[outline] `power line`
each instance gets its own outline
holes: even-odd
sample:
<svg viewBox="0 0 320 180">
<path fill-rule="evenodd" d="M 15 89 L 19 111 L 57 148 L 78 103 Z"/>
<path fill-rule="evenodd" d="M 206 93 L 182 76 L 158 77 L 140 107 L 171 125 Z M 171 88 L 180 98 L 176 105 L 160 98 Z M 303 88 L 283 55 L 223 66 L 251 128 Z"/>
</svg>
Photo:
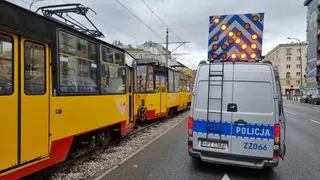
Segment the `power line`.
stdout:
<svg viewBox="0 0 320 180">
<path fill-rule="evenodd" d="M 119 28 L 113 24 L 111 23 L 109 23 L 95 16 L 91 15 L 89 15 L 90 17 L 95 19 L 106 25 L 111 27 L 115 29 L 116 30 L 117 30 L 123 34 L 133 38 L 133 39 L 137 40 L 139 38 L 134 37 L 134 36 L 127 33 L 123 31 Z M 66 3 L 71 3 L 65 0 L 61 0 Z"/>
<path fill-rule="evenodd" d="M 122 4 L 120 0 L 114 0 L 117 2 L 124 8 L 133 16 L 137 19 L 151 31 L 161 39 L 164 40 L 162 37 L 163 36 L 161 36 L 148 25 L 140 18 L 134 13 L 125 5 L 123 3 Z"/>
<path fill-rule="evenodd" d="M 116 26 L 101 19 L 91 15 L 89 16 L 91 17 L 107 25 L 108 25 L 124 34 L 137 40 L 137 38 L 132 35 L 129 34 L 123 31 L 119 28 Z"/>
<path fill-rule="evenodd" d="M 153 14 L 161 21 L 161 23 L 169 29 L 170 29 L 173 34 L 173 35 L 177 37 L 179 41 L 182 41 L 180 37 L 177 35 L 176 34 L 173 30 L 173 28 L 172 28 L 158 15 L 152 8 L 145 0 L 142 0 L 142 1 L 145 5 L 152 13 Z M 188 47 L 184 44 L 185 48 L 186 46 L 188 50 L 191 51 Z"/>
</svg>

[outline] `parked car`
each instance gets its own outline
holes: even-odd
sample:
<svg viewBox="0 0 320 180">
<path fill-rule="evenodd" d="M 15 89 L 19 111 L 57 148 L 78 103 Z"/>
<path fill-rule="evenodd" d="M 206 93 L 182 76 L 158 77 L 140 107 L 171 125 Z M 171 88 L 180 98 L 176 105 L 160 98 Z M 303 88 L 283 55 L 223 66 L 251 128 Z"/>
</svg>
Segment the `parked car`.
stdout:
<svg viewBox="0 0 320 180">
<path fill-rule="evenodd" d="M 300 100 L 301 103 L 310 103 L 308 102 L 312 99 L 312 95 L 306 95 L 308 96 L 303 96 Z"/>
<path fill-rule="evenodd" d="M 311 104 L 320 105 L 320 95 L 319 95 L 315 98 L 313 98 L 309 100 L 310 105 Z"/>
</svg>

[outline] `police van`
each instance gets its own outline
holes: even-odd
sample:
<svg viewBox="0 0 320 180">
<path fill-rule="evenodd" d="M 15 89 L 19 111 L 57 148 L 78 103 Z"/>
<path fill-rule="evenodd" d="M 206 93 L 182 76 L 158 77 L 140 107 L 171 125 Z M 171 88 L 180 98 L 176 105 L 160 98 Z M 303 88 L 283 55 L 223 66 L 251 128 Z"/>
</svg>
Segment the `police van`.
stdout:
<svg viewBox="0 0 320 180">
<path fill-rule="evenodd" d="M 261 169 L 267 166 L 274 167 L 278 165 L 280 158 L 284 158 L 286 149 L 285 142 L 285 127 L 286 125 L 284 116 L 278 70 L 273 67 L 271 63 L 256 62 L 252 63 L 248 62 L 218 62 L 214 63 L 203 63 L 198 66 L 195 84 L 192 98 L 191 113 L 188 119 L 188 147 L 189 155 L 193 157 L 197 157 L 204 161 L 215 163 L 240 166 Z"/>
</svg>

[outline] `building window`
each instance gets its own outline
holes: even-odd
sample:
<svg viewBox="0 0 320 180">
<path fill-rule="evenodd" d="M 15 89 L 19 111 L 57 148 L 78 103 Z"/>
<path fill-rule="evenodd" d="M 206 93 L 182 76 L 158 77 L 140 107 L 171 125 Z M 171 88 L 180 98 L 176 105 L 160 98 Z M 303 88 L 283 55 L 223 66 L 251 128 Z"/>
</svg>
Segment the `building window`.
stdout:
<svg viewBox="0 0 320 180">
<path fill-rule="evenodd" d="M 292 55 L 292 48 L 286 48 L 286 55 L 288 56 Z"/>
<path fill-rule="evenodd" d="M 300 76 L 302 74 L 300 72 L 296 72 L 296 76 Z"/>
<path fill-rule="evenodd" d="M 296 83 L 299 84 L 300 84 L 300 80 L 296 80 Z"/>
<path fill-rule="evenodd" d="M 79 37 L 60 31 L 59 34 L 59 72 L 60 76 L 59 83 L 61 92 L 72 93 L 90 93 L 97 92 L 97 58 L 96 45 L 93 43 Z"/>
<path fill-rule="evenodd" d="M 297 56 L 297 61 L 300 61 L 301 58 L 299 57 L 301 56 Z"/>
<path fill-rule="evenodd" d="M 11 37 L 4 35 L 0 35 L 0 93 L 1 95 L 4 94 L 8 95 L 13 93 L 13 41 Z"/>
<path fill-rule="evenodd" d="M 45 49 L 44 45 L 26 41 L 25 44 L 25 56 L 24 83 L 25 93 L 29 95 L 40 95 L 45 94 L 46 90 L 46 81 L 45 64 L 46 60 L 45 53 Z"/>
<path fill-rule="evenodd" d="M 287 80 L 286 83 L 287 86 L 291 85 L 290 84 L 290 80 Z"/>
<path fill-rule="evenodd" d="M 290 63 L 289 65 L 288 63 L 286 66 L 287 69 L 290 69 L 291 67 Z"/>
<path fill-rule="evenodd" d="M 296 68 L 300 68 L 301 66 L 302 65 L 298 64 L 297 63 Z"/>
<path fill-rule="evenodd" d="M 287 57 L 287 61 L 291 61 L 291 57 Z"/>
<path fill-rule="evenodd" d="M 286 78 L 290 78 L 290 72 L 287 72 L 286 74 Z"/>
</svg>

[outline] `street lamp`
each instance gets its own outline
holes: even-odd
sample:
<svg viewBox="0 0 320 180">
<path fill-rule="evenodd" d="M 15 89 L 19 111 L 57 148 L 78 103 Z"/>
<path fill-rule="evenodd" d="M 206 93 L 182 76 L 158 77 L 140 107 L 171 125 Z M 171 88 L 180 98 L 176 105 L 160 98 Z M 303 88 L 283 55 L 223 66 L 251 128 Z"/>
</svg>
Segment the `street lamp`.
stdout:
<svg viewBox="0 0 320 180">
<path fill-rule="evenodd" d="M 37 3 L 35 2 L 45 1 L 43 0 L 32 0 L 29 6 L 29 10 L 31 10 L 33 4 Z"/>
<path fill-rule="evenodd" d="M 297 40 L 299 42 L 300 50 L 299 48 L 300 60 L 300 82 L 301 88 L 303 86 L 302 75 L 303 71 L 302 73 L 302 45 L 301 41 L 297 38 L 289 37 L 286 38 L 288 39 Z M 301 97 L 303 93 L 301 90 Z"/>
</svg>

